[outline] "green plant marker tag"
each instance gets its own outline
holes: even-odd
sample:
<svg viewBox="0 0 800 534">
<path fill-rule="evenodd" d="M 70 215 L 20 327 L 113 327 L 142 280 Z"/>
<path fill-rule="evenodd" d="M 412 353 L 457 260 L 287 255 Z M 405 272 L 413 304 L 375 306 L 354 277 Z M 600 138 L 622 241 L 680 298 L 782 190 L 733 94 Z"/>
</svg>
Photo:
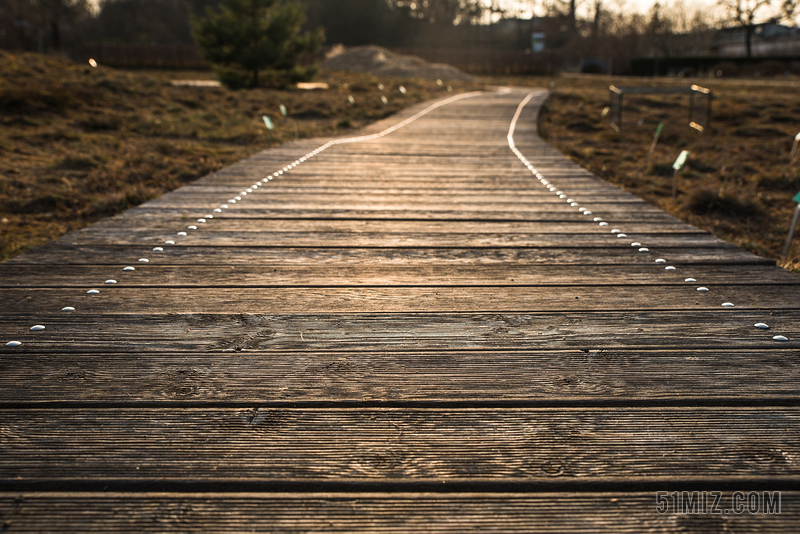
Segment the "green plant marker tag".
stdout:
<svg viewBox="0 0 800 534">
<path fill-rule="evenodd" d="M 800 192 L 798 192 L 793 199 L 794 202 L 800 203 Z"/>
<path fill-rule="evenodd" d="M 287 116 L 287 107 L 286 109 L 285 105 L 281 104 L 279 107 L 281 115 L 285 117 Z"/>
<path fill-rule="evenodd" d="M 687 159 L 689 155 L 689 151 L 683 150 L 675 161 L 673 165 L 673 169 L 677 171 L 681 170 L 685 164 Z"/>
<path fill-rule="evenodd" d="M 655 135 L 659 137 L 662 132 L 663 128 L 663 122 L 660 122 L 657 127 L 657 129 Z"/>
<path fill-rule="evenodd" d="M 274 130 L 274 125 L 272 121 L 269 116 L 266 116 L 266 115 L 262 117 L 267 129 L 271 131 Z"/>
</svg>

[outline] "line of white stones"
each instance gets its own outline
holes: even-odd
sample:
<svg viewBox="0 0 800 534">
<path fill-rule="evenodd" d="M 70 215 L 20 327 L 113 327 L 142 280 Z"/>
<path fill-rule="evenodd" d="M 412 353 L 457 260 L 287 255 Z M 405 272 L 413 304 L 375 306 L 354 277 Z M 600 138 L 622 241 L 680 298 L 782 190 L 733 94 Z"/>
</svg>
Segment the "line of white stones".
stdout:
<svg viewBox="0 0 800 534">
<path fill-rule="evenodd" d="M 509 147 L 532 174 L 539 180 L 542 185 L 561 199 L 565 200 L 571 207 L 575 208 L 585 216 L 592 216 L 593 212 L 559 189 L 539 172 L 515 145 L 514 136 L 517 123 L 524 108 L 538 92 L 530 92 L 518 106 L 510 125 L 507 138 Z M 635 241 L 630 244 L 640 253 L 650 253 L 649 248 L 641 243 Z M 610 233 L 621 239 L 628 238 L 628 235 L 618 228 L 611 228 Z M 591 221 L 597 223 L 602 227 L 608 227 L 609 223 L 596 215 Z M 765 322 L 759 322 L 752 325 L 758 329 L 765 330 L 770 328 Z M 789 341 L 787 337 L 782 335 L 774 335 L 772 339 L 779 342 Z M 660 265 L 668 264 L 667 260 L 663 258 L 656 258 L 653 263 Z M 710 291 L 706 286 L 697 286 L 696 291 L 705 293 Z M 731 302 L 724 302 L 720 305 L 725 308 L 732 308 L 736 305 Z M 664 270 L 670 272 L 678 270 L 675 266 L 665 265 Z M 683 281 L 694 284 L 698 282 L 696 278 L 688 277 Z"/>
<path fill-rule="evenodd" d="M 255 192 L 270 181 L 283 175 L 329 148 L 338 145 L 356 143 L 378 139 L 386 136 L 410 124 L 437 109 L 457 101 L 481 95 L 484 91 L 477 91 L 453 96 L 430 105 L 417 113 L 394 125 L 375 134 L 332 140 L 309 152 L 280 169 L 265 176 L 251 186 L 246 188 L 211 210 L 213 212 L 196 219 L 196 222 L 177 232 L 176 237 L 186 237 L 189 231 L 197 231 L 201 225 L 206 225 L 225 210 L 230 210 L 231 206 L 243 201 L 246 196 Z M 30 332 L 39 332 L 45 330 L 47 326 L 40 324 L 36 324 L 29 328 Z M 7 347 L 20 347 L 22 342 L 14 340 L 6 343 Z M 62 312 L 76 312 L 75 306 L 63 306 Z M 89 289 L 85 294 L 94 295 L 101 294 L 99 289 Z M 163 243 L 167 246 L 177 245 L 175 239 L 168 239 Z M 114 285 L 119 282 L 115 279 L 106 279 L 104 285 Z M 156 253 L 164 252 L 164 246 L 156 246 L 151 250 Z M 150 259 L 143 257 L 138 259 L 137 263 L 142 264 L 150 263 Z M 128 273 L 137 269 L 132 266 L 126 266 L 121 270 Z M 511 90 L 501 89 L 496 92 L 502 94 L 507 94 Z"/>
</svg>

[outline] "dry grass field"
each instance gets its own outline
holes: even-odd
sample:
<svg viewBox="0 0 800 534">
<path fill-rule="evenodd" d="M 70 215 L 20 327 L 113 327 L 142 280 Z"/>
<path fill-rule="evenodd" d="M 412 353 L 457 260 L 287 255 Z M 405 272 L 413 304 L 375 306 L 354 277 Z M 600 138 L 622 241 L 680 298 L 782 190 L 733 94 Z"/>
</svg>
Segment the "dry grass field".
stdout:
<svg viewBox="0 0 800 534">
<path fill-rule="evenodd" d="M 222 88 L 172 86 L 171 79 L 211 78 L 209 73 L 123 71 L 79 65 L 64 60 L 32 54 L 13 54 L 0 51 L 0 261 L 104 217 L 113 215 L 266 148 L 291 139 L 347 133 L 414 103 L 447 94 L 447 87 L 428 80 L 375 78 L 364 74 L 334 74 L 318 78 L 330 85 L 330 90 L 306 91 L 249 90 L 232 91 Z M 472 89 L 477 86 L 451 81 L 454 93 Z M 261 116 L 269 114 L 276 128 L 272 134 L 266 128 Z M 283 118 L 279 106 L 284 105 L 289 115 Z M 408 90 L 405 95 L 398 90 L 401 84 Z M 387 96 L 388 104 L 382 103 L 381 96 Z"/>
<path fill-rule="evenodd" d="M 10 258 L 36 245 L 137 204 L 268 147 L 298 137 L 343 134 L 420 101 L 442 95 L 445 90 L 430 80 L 380 79 L 367 75 L 332 74 L 320 77 L 332 87 L 326 91 L 231 91 L 221 88 L 172 86 L 170 79 L 210 78 L 209 73 L 129 72 L 79 65 L 41 55 L 0 53 L 0 260 Z M 641 79 L 594 76 L 564 76 L 552 79 L 491 79 L 487 83 L 551 87 L 552 94 L 539 117 L 541 135 L 579 164 L 681 218 L 757 254 L 776 259 L 782 266 L 800 271 L 800 235 L 787 260 L 780 257 L 795 204 L 791 199 L 800 189 L 800 156 L 788 162 L 793 138 L 800 128 L 800 79 Z M 714 91 L 712 126 L 702 133 L 688 127 L 688 96 L 649 95 L 626 98 L 622 132 L 615 132 L 602 114 L 609 101 L 608 86 L 689 86 L 694 82 Z M 692 153 L 680 177 L 677 201 L 672 199 L 672 163 L 682 149 Z M 658 122 L 665 125 L 651 165 L 647 166 L 647 153 Z M 473 89 L 478 86 L 450 81 L 455 93 Z M 271 133 L 265 128 L 261 115 L 270 115 L 277 129 Z M 279 113 L 281 103 L 288 109 L 288 118 Z M 398 89 L 402 83 L 408 89 L 405 96 Z"/>
<path fill-rule="evenodd" d="M 553 79 L 551 96 L 540 115 L 539 124 L 541 135 L 582 166 L 676 216 L 761 256 L 773 258 L 786 268 L 800 272 L 800 234 L 796 238 L 788 259 L 780 258 L 796 203 L 791 199 L 800 189 L 800 156 L 789 162 L 793 141 L 800 127 L 800 79 L 643 79 L 594 76 L 574 76 Z M 694 83 L 713 90 L 712 118 L 710 127 L 701 133 L 689 126 L 689 97 L 654 95 L 625 96 L 623 131 L 617 132 L 610 127 L 602 109 L 609 105 L 609 86 L 689 86 Z M 673 162 L 683 149 L 691 152 L 688 161 L 679 177 L 677 200 L 672 200 Z M 651 164 L 647 165 L 648 152 L 659 121 L 665 124 Z M 541 85 L 541 80 L 532 80 L 530 85 Z"/>
</svg>

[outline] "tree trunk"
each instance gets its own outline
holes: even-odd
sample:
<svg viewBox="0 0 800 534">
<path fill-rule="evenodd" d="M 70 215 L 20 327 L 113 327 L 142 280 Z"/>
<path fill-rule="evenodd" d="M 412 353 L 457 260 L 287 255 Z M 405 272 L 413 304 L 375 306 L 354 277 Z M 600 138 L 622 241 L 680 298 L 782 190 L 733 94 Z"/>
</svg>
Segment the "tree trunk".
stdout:
<svg viewBox="0 0 800 534">
<path fill-rule="evenodd" d="M 745 26 L 746 53 L 746 57 L 750 58 L 752 55 L 752 49 L 751 45 L 753 30 L 753 26 L 749 24 Z"/>
<path fill-rule="evenodd" d="M 569 17 L 569 24 L 570 30 L 574 33 L 577 27 L 576 20 L 576 0 L 570 0 Z"/>
</svg>

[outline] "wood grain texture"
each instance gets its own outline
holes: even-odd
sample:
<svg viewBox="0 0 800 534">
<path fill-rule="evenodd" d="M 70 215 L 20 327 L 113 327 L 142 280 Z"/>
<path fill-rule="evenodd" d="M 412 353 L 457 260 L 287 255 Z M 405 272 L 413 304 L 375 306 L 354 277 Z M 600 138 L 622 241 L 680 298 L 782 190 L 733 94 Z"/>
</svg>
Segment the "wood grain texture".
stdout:
<svg viewBox="0 0 800 534">
<path fill-rule="evenodd" d="M 513 406 L 683 405 L 800 404 L 800 395 L 795 385 L 800 379 L 794 352 L 774 349 L 635 350 L 614 349 L 441 351 L 366 351 L 320 352 L 293 350 L 267 352 L 244 350 L 224 356 L 206 352 L 27 353 L 17 361 L 0 360 L 0 406 L 81 403 L 104 405 L 140 403 L 211 403 L 276 405 L 366 403 L 381 405 L 409 404 L 474 405 L 499 404 Z"/>
<path fill-rule="evenodd" d="M 596 478 L 604 482 L 643 483 L 659 478 L 712 479 L 716 476 L 760 480 L 773 477 L 775 489 L 792 489 L 800 475 L 800 465 L 792 460 L 800 455 L 800 408 L 617 408 L 501 409 L 415 408 L 352 409 L 322 408 L 260 408 L 257 404 L 250 408 L 184 408 L 178 411 L 146 408 L 2 410 L 0 481 L 9 486 L 16 479 L 46 479 L 56 486 L 62 481 L 149 480 L 214 480 L 235 486 L 237 480 L 275 485 L 283 481 L 330 481 L 400 483 L 404 481 L 538 483 L 553 478 L 579 486 Z"/>
<path fill-rule="evenodd" d="M 363 313 L 310 315 L 219 314 L 195 313 L 129 314 L 53 313 L 0 315 L 0 330 L 12 333 L 25 344 L 16 350 L 0 345 L 0 354 L 62 351 L 218 351 L 222 352 L 303 350 L 307 351 L 442 350 L 501 350 L 576 349 L 581 350 L 631 348 L 644 350 L 765 348 L 795 353 L 800 345 L 800 312 L 795 310 L 775 311 L 718 310 L 704 312 L 689 311 L 673 312 L 636 311 L 626 312 L 462 313 L 396 313 L 374 314 Z M 772 340 L 773 332 L 781 332 L 789 338 L 789 342 L 779 343 Z M 754 328 L 755 323 L 768 321 L 773 329 L 765 331 Z M 28 331 L 33 324 L 47 325 L 47 329 L 39 332 Z M 71 304 L 79 309 L 84 302 L 74 299 L 59 304 Z M 681 322 L 671 319 L 680 314 Z"/>
<path fill-rule="evenodd" d="M 136 263 L 142 257 L 153 258 L 152 265 L 238 265 L 293 264 L 300 265 L 327 264 L 332 266 L 374 264 L 450 264 L 555 265 L 654 265 L 653 258 L 666 257 L 675 265 L 699 264 L 706 265 L 775 265 L 775 261 L 761 258 L 732 246 L 708 248 L 660 247 L 647 254 L 635 254 L 629 246 L 619 245 L 614 247 L 585 249 L 557 247 L 491 247 L 413 248 L 307 247 L 303 248 L 259 246 L 242 247 L 216 246 L 175 246 L 169 249 L 168 259 L 153 256 L 152 247 L 139 245 L 69 246 L 56 241 L 10 261 L 8 265 L 44 264 L 49 265 L 111 265 L 119 268 Z M 120 270 L 108 270 L 111 276 L 117 275 Z"/>
<path fill-rule="evenodd" d="M 36 249 L 0 267 L 0 532 L 136 531 L 587 532 L 789 532 L 798 522 L 800 459 L 800 277 L 677 220 L 575 165 L 537 137 L 536 114 L 546 95 L 539 91 L 521 114 L 513 140 L 549 183 L 546 188 L 507 147 L 508 127 L 526 91 L 514 90 L 457 100 L 382 138 L 333 146 L 291 170 L 287 166 L 331 139 L 303 140 L 265 151 L 150 202 Z M 730 491 L 782 491 L 782 514 L 657 514 L 655 491 L 684 491 Z M 425 108 L 425 103 L 368 127 L 360 133 L 378 133 Z M 283 174 L 257 187 L 252 186 L 282 168 Z"/>
<path fill-rule="evenodd" d="M 607 286 L 524 286 L 460 287 L 451 285 L 426 287 L 270 287 L 257 289 L 245 287 L 186 288 L 173 286 L 166 290 L 124 287 L 124 281 L 110 286 L 98 281 L 87 281 L 80 292 L 73 289 L 0 289 L 0 299 L 8 304 L 15 313 L 34 313 L 50 303 L 56 310 L 68 305 L 76 307 L 76 312 L 98 314 L 192 313 L 223 314 L 247 313 L 280 314 L 286 309 L 286 302 L 292 302 L 295 313 L 314 314 L 383 313 L 557 312 L 677 310 L 695 311 L 720 309 L 724 302 L 741 309 L 800 310 L 800 285 L 738 286 L 708 285 L 709 292 L 697 292 L 697 284 L 665 286 L 629 286 L 624 284 Z M 658 272 L 655 267 L 653 277 L 662 277 L 676 283 L 683 279 L 681 275 Z M 92 287 L 101 291 L 101 295 L 85 295 Z M 59 308 L 56 303 L 65 303 Z"/>
<path fill-rule="evenodd" d="M 398 492 L 370 493 L 117 493 L 113 492 L 68 494 L 55 492 L 0 494 L 0 515 L 10 531 L 109 532 L 195 532 L 199 530 L 219 532 L 265 531 L 278 533 L 333 532 L 429 532 L 434 533 L 489 532 L 600 533 L 621 534 L 647 532 L 662 534 L 678 532 L 705 533 L 733 532 L 758 534 L 790 532 L 800 520 L 798 491 L 781 492 L 781 514 L 741 514 L 693 515 L 655 512 L 655 492 L 632 491 L 628 493 L 480 493 L 476 492 L 447 494 Z M 733 492 L 725 491 L 721 493 L 721 510 L 733 508 Z"/>
<path fill-rule="evenodd" d="M 174 288 L 181 287 L 364 287 L 388 287 L 399 286 L 434 287 L 555 286 L 616 286 L 627 285 L 686 286 L 685 278 L 679 274 L 653 279 L 657 266 L 649 263 L 631 264 L 623 266 L 595 264 L 588 268 L 582 265 L 522 264 L 491 261 L 469 263 L 411 261 L 406 264 L 383 262 L 378 264 L 352 263 L 333 265 L 323 262 L 315 265 L 310 256 L 304 264 L 277 262 L 271 264 L 253 265 L 249 263 L 165 265 L 159 262 L 127 273 L 116 268 L 119 283 L 126 287 Z M 104 282 L 112 271 L 106 265 L 61 265 L 57 266 L 37 264 L 1 264 L 0 269 L 0 287 L 59 288 L 84 288 L 88 282 Z M 763 265 L 752 265 L 745 269 L 731 264 L 715 265 L 690 265 L 692 276 L 705 285 L 800 285 L 800 278 L 786 271 Z"/>
</svg>

